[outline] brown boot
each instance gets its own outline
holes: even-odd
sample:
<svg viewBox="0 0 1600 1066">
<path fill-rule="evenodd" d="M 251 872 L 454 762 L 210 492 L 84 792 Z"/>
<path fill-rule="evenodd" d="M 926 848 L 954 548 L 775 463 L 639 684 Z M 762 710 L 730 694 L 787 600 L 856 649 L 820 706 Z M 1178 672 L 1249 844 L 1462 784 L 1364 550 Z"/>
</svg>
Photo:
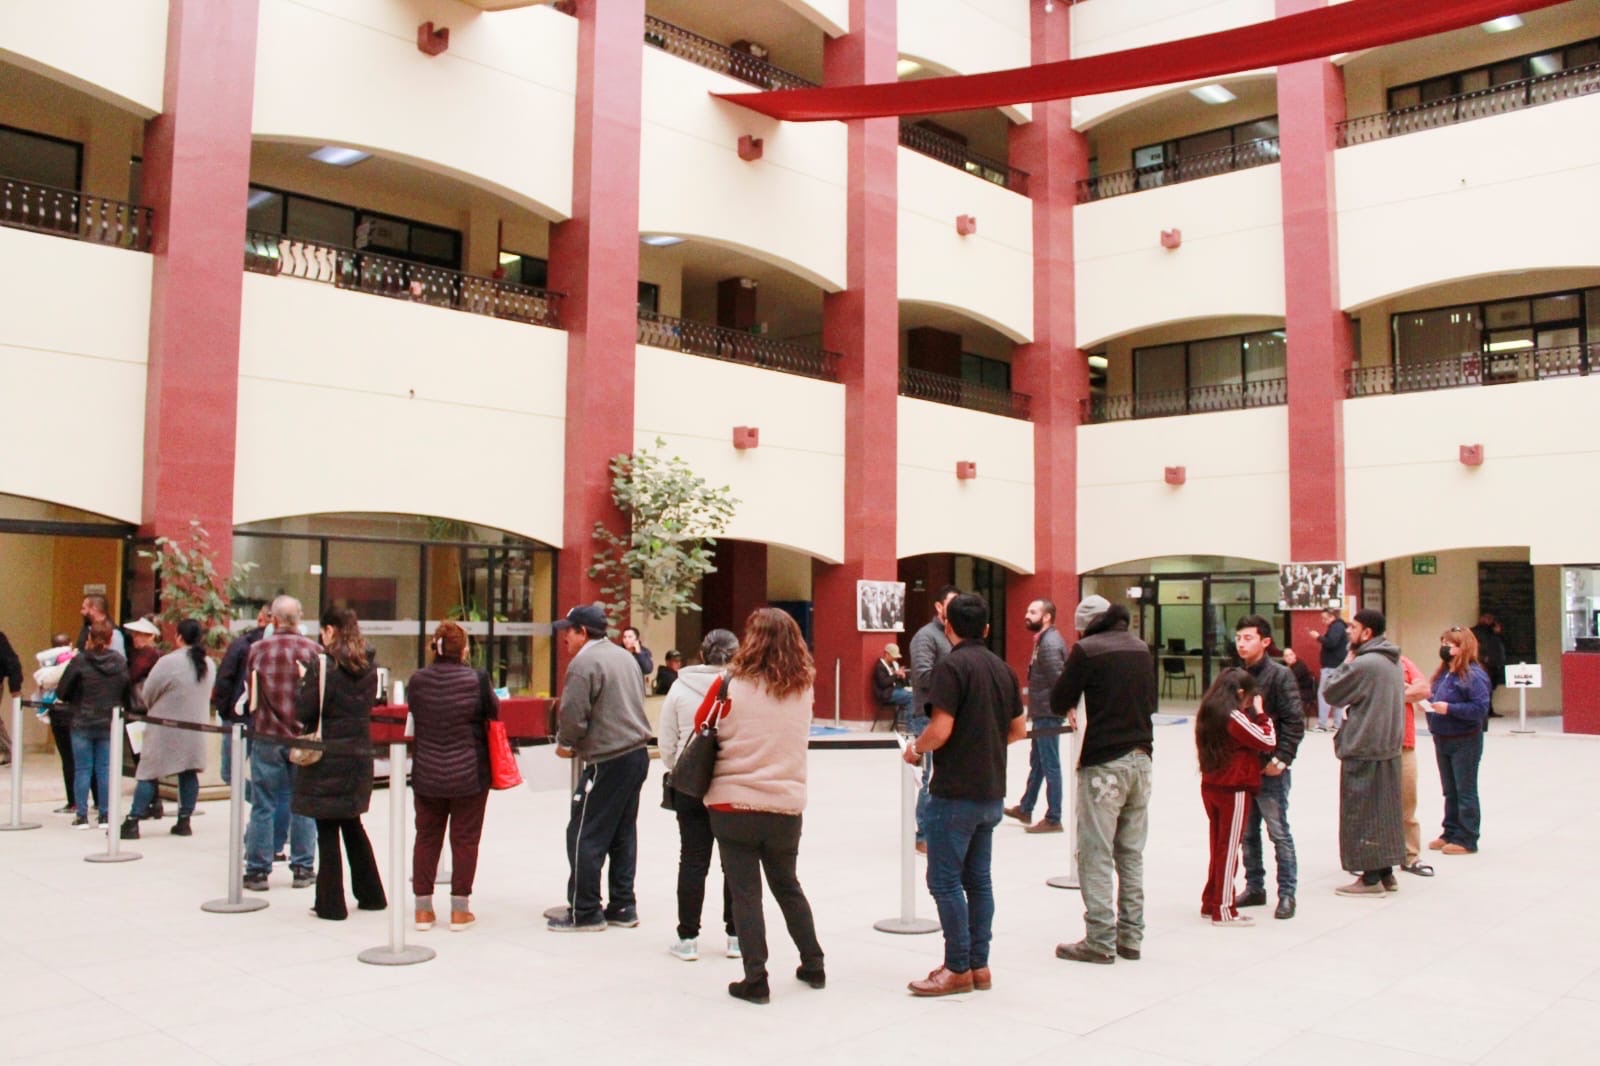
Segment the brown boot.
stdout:
<svg viewBox="0 0 1600 1066">
<path fill-rule="evenodd" d="M 909 982 L 908 987 L 912 994 L 919 997 L 935 997 L 953 994 L 971 992 L 974 988 L 973 974 L 971 970 L 961 973 L 955 973 L 942 966 L 929 973 L 927 978 Z"/>
<path fill-rule="evenodd" d="M 992 990 L 992 975 L 989 967 L 974 967 L 971 971 L 974 989 L 982 991 Z"/>
</svg>

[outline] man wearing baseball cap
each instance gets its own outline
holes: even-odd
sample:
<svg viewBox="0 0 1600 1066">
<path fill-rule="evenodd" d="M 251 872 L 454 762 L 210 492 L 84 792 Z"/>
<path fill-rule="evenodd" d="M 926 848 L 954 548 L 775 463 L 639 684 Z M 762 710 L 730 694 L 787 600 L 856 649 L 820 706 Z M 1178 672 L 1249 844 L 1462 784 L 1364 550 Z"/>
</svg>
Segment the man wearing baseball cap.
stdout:
<svg viewBox="0 0 1600 1066">
<path fill-rule="evenodd" d="M 582 757 L 584 764 L 572 800 L 566 843 L 570 867 L 567 913 L 549 920 L 548 929 L 557 932 L 603 931 L 610 925 L 633 927 L 638 925 L 634 885 L 637 850 L 636 826 L 640 792 L 649 768 L 647 745 L 652 731 L 644 712 L 639 667 L 633 655 L 608 639 L 606 614 L 598 604 L 576 606 L 553 625 L 571 657 L 563 682 L 558 717 L 557 754 L 563 758 Z M 600 874 L 609 855 L 608 904 L 602 907 Z"/>
</svg>

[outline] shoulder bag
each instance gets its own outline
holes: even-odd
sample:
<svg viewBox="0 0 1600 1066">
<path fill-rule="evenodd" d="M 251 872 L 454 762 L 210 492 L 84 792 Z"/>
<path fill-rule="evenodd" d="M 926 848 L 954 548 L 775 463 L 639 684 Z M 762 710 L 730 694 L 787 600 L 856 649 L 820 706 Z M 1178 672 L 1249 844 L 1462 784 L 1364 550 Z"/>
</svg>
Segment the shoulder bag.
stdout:
<svg viewBox="0 0 1600 1066">
<path fill-rule="evenodd" d="M 487 672 L 479 671 L 479 689 L 480 713 L 484 717 L 490 774 L 490 787 L 494 790 L 504 790 L 514 788 L 524 782 L 510 743 L 504 723 L 496 717 L 489 717 L 491 685 Z"/>
<path fill-rule="evenodd" d="M 718 729 L 720 722 L 731 710 L 731 703 L 727 695 L 729 677 L 724 673 L 709 690 L 696 714 L 695 727 L 675 763 L 671 776 L 671 788 L 694 799 L 703 799 L 710 786 L 719 749 Z"/>
<path fill-rule="evenodd" d="M 330 661 L 326 655 L 319 655 L 318 692 L 318 714 L 316 728 L 310 733 L 302 738 L 320 742 L 322 735 L 327 670 Z M 307 766 L 315 764 L 322 759 L 324 753 L 321 749 L 289 748 L 288 755 L 291 762 L 297 766 Z"/>
</svg>

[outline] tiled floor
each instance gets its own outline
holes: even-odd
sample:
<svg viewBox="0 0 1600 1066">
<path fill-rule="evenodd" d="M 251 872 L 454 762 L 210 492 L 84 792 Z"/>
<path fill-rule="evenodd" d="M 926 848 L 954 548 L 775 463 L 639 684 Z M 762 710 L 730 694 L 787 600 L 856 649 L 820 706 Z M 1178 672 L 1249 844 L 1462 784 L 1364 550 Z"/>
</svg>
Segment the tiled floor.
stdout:
<svg viewBox="0 0 1600 1066">
<path fill-rule="evenodd" d="M 1212 930 L 1195 913 L 1205 863 L 1204 825 L 1188 727 L 1157 730 L 1157 791 L 1147 861 L 1148 930 L 1143 961 L 1100 968 L 1056 961 L 1052 946 L 1082 933 L 1078 894 L 1045 887 L 1044 878 L 1068 870 L 1066 836 L 1026 837 L 1013 822 L 997 833 L 994 991 L 930 1002 L 910 998 L 904 984 L 938 964 L 938 936 L 886 936 L 871 925 L 898 912 L 897 767 L 885 751 L 815 752 L 801 869 L 828 956 L 829 988 L 817 993 L 788 978 L 795 959 L 774 909 L 773 1004 L 756 1008 L 725 996 L 739 965 L 720 956 L 721 933 L 713 921 L 699 963 L 671 959 L 676 836 L 653 769 L 640 818 L 640 928 L 583 937 L 546 933 L 539 912 L 562 896 L 564 794 L 520 791 L 492 797 L 471 932 L 412 934 L 439 951 L 434 962 L 399 969 L 363 965 L 356 953 L 387 940 L 388 915 L 356 912 L 343 924 L 308 918 L 310 892 L 289 889 L 287 871 L 275 870 L 267 911 L 231 916 L 202 913 L 199 903 L 224 894 L 226 805 L 210 803 L 187 841 L 147 822 L 141 861 L 103 866 L 80 861 L 105 838 L 67 829 L 48 762 L 30 757 L 27 815 L 45 829 L 0 835 L 0 1061 L 8 1063 L 531 1063 L 619 1059 L 643 1063 L 917 1063 L 1227 1064 L 1576 1063 L 1600 1061 L 1600 912 L 1589 902 L 1600 868 L 1600 742 L 1549 734 L 1515 738 L 1497 721 L 1484 758 L 1485 840 L 1479 856 L 1434 860 L 1438 878 L 1403 877 L 1402 892 L 1383 901 L 1337 898 L 1336 764 L 1328 735 L 1308 736 L 1294 776 L 1292 817 L 1301 859 L 1300 916 L 1246 930 Z M 1428 739 L 1421 748 L 1424 836 L 1434 831 L 1440 802 Z M 381 856 L 386 855 L 388 794 L 378 791 L 366 822 Z M 1012 757 L 1013 800 L 1026 767 L 1025 747 Z M 920 914 L 933 915 L 918 870 Z"/>
</svg>

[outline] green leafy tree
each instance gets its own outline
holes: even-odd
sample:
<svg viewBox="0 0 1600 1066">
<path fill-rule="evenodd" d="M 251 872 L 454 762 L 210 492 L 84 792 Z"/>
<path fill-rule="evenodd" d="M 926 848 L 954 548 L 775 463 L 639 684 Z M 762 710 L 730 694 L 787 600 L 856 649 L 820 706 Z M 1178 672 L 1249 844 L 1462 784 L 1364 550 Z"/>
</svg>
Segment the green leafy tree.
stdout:
<svg viewBox="0 0 1600 1066">
<path fill-rule="evenodd" d="M 161 621 L 173 626 L 185 618 L 196 618 L 204 628 L 204 646 L 213 651 L 224 649 L 230 640 L 231 602 L 241 594 L 245 577 L 255 567 L 254 563 L 234 563 L 228 581 L 222 581 L 216 572 L 215 553 L 210 545 L 208 532 L 195 520 L 190 520 L 187 544 L 166 536 L 155 539 L 155 550 L 140 550 L 139 556 L 150 561 L 160 589 Z"/>
<path fill-rule="evenodd" d="M 629 532 L 623 536 L 597 522 L 593 533 L 598 546 L 588 575 L 601 583 L 601 601 L 611 619 L 627 623 L 631 606 L 658 620 L 681 611 L 700 611 L 693 598 L 700 579 L 713 571 L 715 539 L 731 522 L 737 502 L 728 486 L 710 487 L 680 456 L 664 456 L 665 441 L 657 438 L 655 447 L 612 457 L 612 499 L 629 523 Z M 634 596 L 633 582 L 640 582 L 639 596 Z"/>
</svg>

